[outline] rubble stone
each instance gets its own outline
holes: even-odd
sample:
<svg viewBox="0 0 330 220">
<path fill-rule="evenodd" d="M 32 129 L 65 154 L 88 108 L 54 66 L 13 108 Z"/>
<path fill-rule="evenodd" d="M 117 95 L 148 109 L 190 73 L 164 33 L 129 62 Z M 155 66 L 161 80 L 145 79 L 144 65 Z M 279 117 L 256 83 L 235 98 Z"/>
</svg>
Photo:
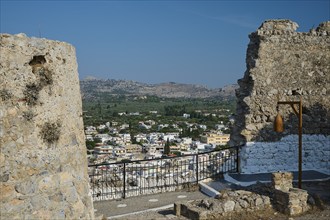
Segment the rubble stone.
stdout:
<svg viewBox="0 0 330 220">
<path fill-rule="evenodd" d="M 240 212 L 251 212 L 261 210 L 265 210 L 271 207 L 270 199 L 266 196 L 243 190 L 232 191 L 230 190 L 221 191 L 221 195 L 214 199 L 213 198 L 200 200 L 180 202 L 175 203 L 174 210 L 177 216 L 184 216 L 190 219 L 219 219 L 219 216 L 229 216 L 232 214 Z"/>
</svg>

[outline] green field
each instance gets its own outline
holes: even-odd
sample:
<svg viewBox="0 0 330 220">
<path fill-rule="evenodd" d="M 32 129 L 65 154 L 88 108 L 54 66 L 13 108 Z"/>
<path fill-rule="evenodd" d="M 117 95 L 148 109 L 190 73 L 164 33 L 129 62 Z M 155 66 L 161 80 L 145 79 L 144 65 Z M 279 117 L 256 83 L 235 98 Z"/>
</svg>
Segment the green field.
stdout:
<svg viewBox="0 0 330 220">
<path fill-rule="evenodd" d="M 136 124 L 140 121 L 152 119 L 158 123 L 176 123 L 184 121 L 187 121 L 191 123 L 198 123 L 205 124 L 211 127 L 221 121 L 228 123 L 228 116 L 234 113 L 236 101 L 233 99 L 222 100 L 212 99 L 197 99 L 175 98 L 162 98 L 151 96 L 143 97 L 119 95 L 112 95 L 102 94 L 95 99 L 83 100 L 84 122 L 85 126 L 93 125 L 96 126 L 108 122 L 115 121 L 121 123 L 127 123 Z M 190 119 L 185 119 L 181 116 L 185 113 L 192 115 Z M 139 111 L 140 115 L 129 116 L 129 113 L 134 113 Z M 206 115 L 204 113 L 215 114 L 217 116 Z M 119 113 L 126 113 L 126 116 L 120 116 Z M 150 113 L 150 111 L 157 111 L 157 114 Z"/>
</svg>

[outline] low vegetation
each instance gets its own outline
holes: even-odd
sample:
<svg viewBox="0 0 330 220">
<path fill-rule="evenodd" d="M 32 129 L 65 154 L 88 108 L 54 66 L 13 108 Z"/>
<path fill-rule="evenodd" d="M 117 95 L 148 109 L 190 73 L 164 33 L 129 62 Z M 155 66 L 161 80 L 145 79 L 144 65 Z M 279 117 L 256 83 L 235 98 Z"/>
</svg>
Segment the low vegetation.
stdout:
<svg viewBox="0 0 330 220">
<path fill-rule="evenodd" d="M 215 121 L 212 114 L 217 114 L 217 121 L 228 121 L 228 116 L 232 114 L 235 110 L 235 100 L 233 99 L 226 100 L 208 99 L 198 99 L 176 98 L 161 98 L 153 96 L 147 96 L 143 98 L 132 96 L 116 95 L 118 96 L 109 96 L 105 93 L 98 96 L 100 97 L 93 101 L 89 101 L 83 100 L 84 121 L 85 125 L 98 125 L 107 121 L 128 122 L 132 120 L 136 120 L 155 119 L 163 121 L 163 123 L 174 122 L 182 119 L 183 114 L 185 113 L 190 115 L 190 121 L 202 123 Z M 119 115 L 130 115 L 130 113 L 137 113 L 138 111 L 139 115 L 134 115 L 134 117 L 122 117 Z"/>
<path fill-rule="evenodd" d="M 12 95 L 7 89 L 3 89 L 1 90 L 0 91 L 0 96 L 3 102 L 4 101 L 9 100 L 12 96 Z"/>
<path fill-rule="evenodd" d="M 41 130 L 40 133 L 41 136 L 45 143 L 51 144 L 56 142 L 59 140 L 61 131 L 61 124 L 58 120 L 57 122 L 47 122 L 43 125 Z"/>
</svg>

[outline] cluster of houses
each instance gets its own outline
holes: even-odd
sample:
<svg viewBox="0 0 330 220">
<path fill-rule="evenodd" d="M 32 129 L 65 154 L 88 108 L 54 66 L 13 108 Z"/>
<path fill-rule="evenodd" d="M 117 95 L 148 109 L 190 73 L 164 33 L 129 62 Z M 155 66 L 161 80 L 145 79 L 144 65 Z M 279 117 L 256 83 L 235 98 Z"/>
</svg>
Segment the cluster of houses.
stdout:
<svg viewBox="0 0 330 220">
<path fill-rule="evenodd" d="M 226 169 L 231 169 L 234 163 L 232 153 L 229 149 L 224 149 L 220 151 L 213 151 L 217 147 L 227 145 L 231 135 L 223 133 L 229 128 L 221 121 L 211 129 L 204 124 L 190 123 L 186 120 L 182 121 L 178 124 L 174 123 L 161 123 L 148 119 L 136 123 L 135 125 L 113 121 L 97 126 L 89 126 L 85 128 L 86 140 L 96 143 L 94 149 L 90 150 L 88 171 L 92 187 L 93 200 L 112 199 L 120 199 L 124 193 L 126 197 L 144 194 L 157 193 L 167 191 L 174 191 L 178 187 L 182 187 L 186 184 L 207 178 Z M 200 135 L 197 140 L 187 136 L 182 136 L 191 134 L 197 130 Z M 130 133 L 131 126 L 139 128 L 140 133 Z M 187 119 L 191 117 L 188 113 L 181 116 Z M 130 116 L 140 114 L 139 113 L 130 113 Z M 127 190 L 122 191 L 124 183 Z M 187 155 L 183 157 L 176 157 L 176 155 Z M 118 113 L 123 116 L 129 113 Z M 157 114 L 157 110 L 149 113 Z M 205 152 L 211 153 L 199 154 Z"/>
<path fill-rule="evenodd" d="M 194 141 L 189 137 L 179 137 L 179 132 L 174 132 L 164 133 L 160 132 L 140 133 L 131 138 L 131 134 L 127 133 L 120 133 L 121 130 L 129 128 L 128 124 L 120 124 L 113 121 L 97 126 L 98 127 L 90 126 L 86 127 L 85 130 L 86 140 L 93 141 L 97 139 L 98 141 L 94 149 L 90 151 L 89 158 L 89 162 L 95 164 L 106 162 L 110 163 L 115 162 L 119 162 L 125 160 L 133 161 L 134 160 L 151 159 L 163 157 L 165 144 L 170 144 L 170 151 L 182 155 L 186 155 L 195 154 L 199 152 L 206 152 L 214 150 L 218 146 L 226 145 L 229 140 L 230 136 L 229 134 L 223 134 L 222 130 L 228 128 L 222 124 L 216 125 L 215 130 L 204 132 L 199 141 Z M 152 120 L 148 120 L 139 122 L 139 127 L 147 129 L 156 123 Z M 179 126 L 175 124 L 158 124 L 159 129 L 170 126 L 176 128 Z M 201 128 L 205 130 L 207 126 L 197 125 Z M 133 139 L 135 143 L 131 143 Z M 103 132 L 105 130 L 108 132 Z"/>
</svg>

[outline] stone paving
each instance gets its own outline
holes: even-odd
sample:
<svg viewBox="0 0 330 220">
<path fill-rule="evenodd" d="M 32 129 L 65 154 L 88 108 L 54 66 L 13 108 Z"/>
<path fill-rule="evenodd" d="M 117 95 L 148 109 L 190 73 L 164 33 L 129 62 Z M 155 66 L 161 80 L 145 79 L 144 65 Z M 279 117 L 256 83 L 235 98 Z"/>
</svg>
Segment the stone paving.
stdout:
<svg viewBox="0 0 330 220">
<path fill-rule="evenodd" d="M 139 213 L 149 211 L 161 210 L 168 209 L 173 209 L 174 202 L 179 201 L 186 201 L 207 198 L 209 197 L 197 190 L 189 192 L 188 191 L 174 192 L 170 192 L 158 194 L 127 198 L 127 199 L 116 200 L 112 201 L 104 201 L 94 202 L 95 216 L 103 215 L 105 217 L 110 218 L 123 217 L 127 215 L 127 214 L 132 215 L 132 213 Z"/>
</svg>

